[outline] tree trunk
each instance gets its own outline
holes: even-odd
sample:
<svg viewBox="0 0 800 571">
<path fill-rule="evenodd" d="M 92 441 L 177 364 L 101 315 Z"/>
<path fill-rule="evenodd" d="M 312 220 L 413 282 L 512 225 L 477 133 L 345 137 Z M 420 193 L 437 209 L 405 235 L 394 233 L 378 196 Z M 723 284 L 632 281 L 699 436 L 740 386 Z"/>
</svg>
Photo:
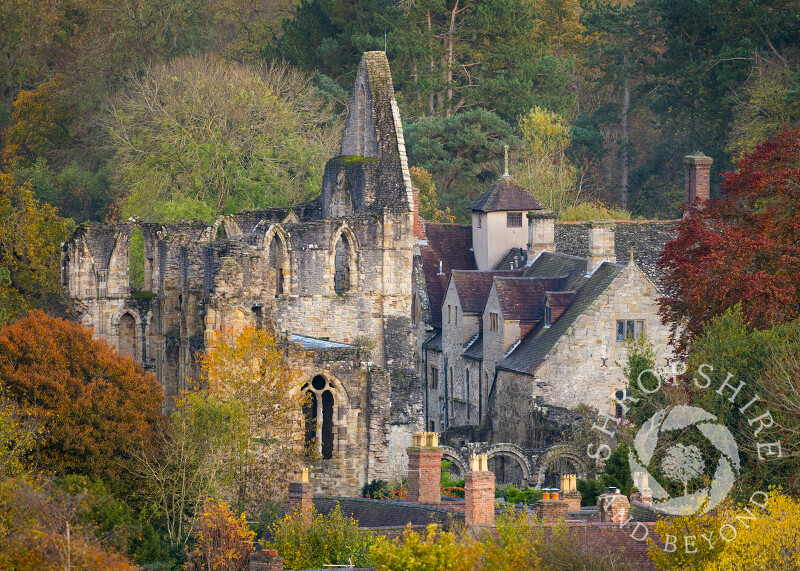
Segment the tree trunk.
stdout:
<svg viewBox="0 0 800 571">
<path fill-rule="evenodd" d="M 429 95 L 429 113 L 430 117 L 435 117 L 435 111 L 434 102 L 435 94 L 432 89 Z M 431 55 L 430 66 L 430 70 L 431 78 L 433 78 L 435 67 L 433 55 Z M 431 16 L 429 11 L 427 14 L 427 21 L 429 33 L 432 32 L 432 21 Z"/>
<path fill-rule="evenodd" d="M 447 36 L 447 62 L 446 71 L 447 93 L 447 99 L 446 116 L 449 117 L 452 111 L 453 87 L 453 69 L 452 71 L 454 48 L 455 21 L 458 10 L 459 1 L 457 0 L 451 13 L 449 30 Z"/>
<path fill-rule="evenodd" d="M 623 94 L 621 120 L 620 125 L 621 129 L 620 178 L 620 194 L 619 201 L 621 209 L 628 209 L 628 146 L 629 142 L 628 135 L 628 116 L 630 104 L 629 81 L 629 75 L 626 69 L 624 74 L 623 87 Z M 627 67 L 628 58 L 626 56 L 623 64 Z"/>
</svg>

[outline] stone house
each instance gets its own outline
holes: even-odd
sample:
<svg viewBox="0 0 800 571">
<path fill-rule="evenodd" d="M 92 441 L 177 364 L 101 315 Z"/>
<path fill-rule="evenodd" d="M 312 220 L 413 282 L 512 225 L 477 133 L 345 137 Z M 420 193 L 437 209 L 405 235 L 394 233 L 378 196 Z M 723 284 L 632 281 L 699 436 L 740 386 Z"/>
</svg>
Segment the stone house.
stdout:
<svg viewBox="0 0 800 571">
<path fill-rule="evenodd" d="M 94 336 L 131 355 L 156 375 L 164 388 L 168 406 L 179 391 L 190 388 L 190 379 L 200 379 L 197 354 L 213 346 L 220 328 L 248 324 L 273 330 L 280 338 L 292 368 L 301 374 L 298 389 L 312 393 L 312 405 L 306 413 L 316 420 L 316 434 L 307 434 L 322 456 L 314 478 L 317 493 L 355 494 L 364 483 L 377 478 L 390 479 L 402 476 L 407 461 L 405 450 L 422 415 L 421 385 L 415 369 L 412 328 L 412 276 L 415 212 L 401 123 L 385 53 L 365 53 L 357 73 L 339 156 L 327 161 L 319 199 L 293 208 L 272 208 L 223 216 L 214 222 L 192 221 L 164 224 L 134 220 L 116 224 L 84 224 L 62 247 L 62 280 L 86 326 L 94 327 Z M 140 233 L 144 244 L 144 291 L 130 289 L 130 242 L 132 233 Z M 305 434 L 299 413 L 298 434 Z"/>
<path fill-rule="evenodd" d="M 654 344 L 658 366 L 666 366 L 674 355 L 668 344 L 669 331 L 658 316 L 656 299 L 661 295 L 657 260 L 666 242 L 673 237 L 673 221 L 560 222 L 506 173 L 495 185 L 471 204 L 472 225 L 424 224 L 417 234 L 413 290 L 415 344 L 423 387 L 425 428 L 445 434 L 445 441 L 461 446 L 471 442 L 510 443 L 529 450 L 555 444 L 558 431 L 541 418 L 552 413 L 562 424 L 577 415 L 569 413 L 585 405 L 606 413 L 621 414 L 617 399 L 625 397 L 625 380 L 620 366 L 627 358 L 625 339 L 645 335 Z M 687 201 L 690 207 L 701 207 L 708 194 L 707 178 L 696 171 L 708 168 L 707 162 L 687 157 Z M 520 214 L 527 222 L 527 238 L 520 234 Z"/>
</svg>

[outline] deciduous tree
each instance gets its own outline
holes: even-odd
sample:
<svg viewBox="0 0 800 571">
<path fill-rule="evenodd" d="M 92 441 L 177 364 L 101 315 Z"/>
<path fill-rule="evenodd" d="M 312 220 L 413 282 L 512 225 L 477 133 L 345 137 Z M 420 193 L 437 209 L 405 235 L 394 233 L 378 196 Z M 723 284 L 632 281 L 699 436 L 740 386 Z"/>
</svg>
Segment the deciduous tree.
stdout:
<svg viewBox="0 0 800 571">
<path fill-rule="evenodd" d="M 128 491 L 134 483 L 132 453 L 145 442 L 151 440 L 161 419 L 160 410 L 164 395 L 155 377 L 143 371 L 131 358 L 120 355 L 105 343 L 93 340 L 91 332 L 79 325 L 35 311 L 0 330 L 0 387 L 3 397 L 16 403 L 21 413 L 35 420 L 41 427 L 42 433 L 30 452 L 30 458 L 44 469 L 59 475 L 78 473 L 102 479 L 119 491 Z"/>
<path fill-rule="evenodd" d="M 785 128 L 782 132 L 743 156 L 737 164 L 737 171 L 724 174 L 721 197 L 712 201 L 703 209 L 695 209 L 677 224 L 677 237 L 666 245 L 659 262 L 669 294 L 659 300 L 661 317 L 671 325 L 672 337 L 681 351 L 693 338 L 699 335 L 710 318 L 740 303 L 746 323 L 760 330 L 800 317 L 800 172 L 800 128 Z"/>
</svg>

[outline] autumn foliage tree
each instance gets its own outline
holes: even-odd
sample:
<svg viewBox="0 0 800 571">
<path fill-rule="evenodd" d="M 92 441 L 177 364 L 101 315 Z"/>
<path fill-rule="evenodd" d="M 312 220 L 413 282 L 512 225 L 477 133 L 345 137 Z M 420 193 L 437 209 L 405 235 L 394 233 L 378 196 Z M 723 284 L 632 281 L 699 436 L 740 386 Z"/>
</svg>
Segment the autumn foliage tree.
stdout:
<svg viewBox="0 0 800 571">
<path fill-rule="evenodd" d="M 196 550 L 192 553 L 202 568 L 217 571 L 245 571 L 248 567 L 249 562 L 248 557 L 253 550 L 253 541 L 255 537 L 255 532 L 248 528 L 243 512 L 238 518 L 232 513 L 228 504 L 224 502 L 219 502 L 209 499 L 204 506 L 204 512 L 200 518 L 196 535 Z"/>
<path fill-rule="evenodd" d="M 129 357 L 121 356 L 105 343 L 93 340 L 91 332 L 80 325 L 33 311 L 26 317 L 0 329 L 0 389 L 3 397 L 16 403 L 20 414 L 36 421 L 41 428 L 41 434 L 31 450 L 29 458 L 41 467 L 58 475 L 77 473 L 104 480 L 117 491 L 130 490 L 132 469 L 132 452 L 152 438 L 161 418 L 159 410 L 163 400 L 162 390 L 155 378 L 145 372 Z"/>
<path fill-rule="evenodd" d="M 670 294 L 660 299 L 660 311 L 663 319 L 671 324 L 673 338 L 681 350 L 686 348 L 691 339 L 699 335 L 708 319 L 739 303 L 748 324 L 758 329 L 766 329 L 775 324 L 787 322 L 800 316 L 800 128 L 786 128 L 739 159 L 736 172 L 725 173 L 721 188 L 721 197 L 712 201 L 703 209 L 695 210 L 677 224 L 678 236 L 666 245 L 659 262 Z"/>
</svg>

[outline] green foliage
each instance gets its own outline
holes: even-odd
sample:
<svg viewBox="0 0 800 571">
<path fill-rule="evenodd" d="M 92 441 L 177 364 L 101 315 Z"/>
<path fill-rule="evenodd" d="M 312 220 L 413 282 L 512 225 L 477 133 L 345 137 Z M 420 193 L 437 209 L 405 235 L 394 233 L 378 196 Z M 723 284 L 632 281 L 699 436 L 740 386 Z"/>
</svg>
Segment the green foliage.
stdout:
<svg viewBox="0 0 800 571">
<path fill-rule="evenodd" d="M 512 127 L 496 114 L 482 109 L 478 109 L 446 117 L 426 118 L 404 126 L 410 162 L 423 168 L 431 174 L 436 187 L 441 193 L 440 204 L 467 219 L 467 204 L 488 189 L 489 185 L 494 184 L 501 173 L 503 145 L 508 144 L 513 148 L 519 148 L 523 142 L 514 135 Z"/>
<path fill-rule="evenodd" d="M 601 203 L 597 202 L 581 202 L 562 211 L 559 217 L 561 221 L 584 221 L 607 220 L 630 220 L 631 216 L 630 212 L 619 208 L 609 208 Z"/>
<path fill-rule="evenodd" d="M 581 506 L 596 506 L 598 496 L 608 492 L 608 488 L 602 479 L 593 479 L 581 480 L 579 478 L 576 482 L 576 488 L 581 494 Z"/>
<path fill-rule="evenodd" d="M 268 548 L 277 549 L 280 556 L 284 558 L 284 569 L 318 569 L 328 565 L 351 565 L 355 567 L 367 567 L 371 566 L 370 547 L 375 541 L 372 532 L 359 530 L 358 521 L 344 515 L 338 505 L 325 516 L 314 511 L 309 525 L 300 513 L 290 513 L 269 528 L 272 539 L 266 543 Z"/>
<path fill-rule="evenodd" d="M 481 545 L 465 536 L 439 530 L 435 523 L 426 527 L 426 532 L 422 535 L 412 530 L 410 524 L 401 537 L 391 541 L 380 536 L 370 550 L 373 565 L 377 568 L 389 571 L 442 571 L 446 570 L 463 571 L 476 568 Z"/>
<path fill-rule="evenodd" d="M 325 159 L 333 153 L 333 129 L 322 124 L 330 121 L 321 101 L 309 86 L 309 79 L 289 68 L 278 66 L 255 68 L 210 57 L 176 59 L 168 65 L 155 67 L 142 79 L 131 83 L 130 89 L 118 97 L 107 119 L 118 187 L 129 193 L 123 208 L 123 214 L 161 221 L 183 218 L 212 219 L 220 214 L 268 206 L 292 205 L 315 196 L 319 191 Z"/>
<path fill-rule="evenodd" d="M 503 498 L 506 502 L 514 504 L 533 504 L 537 501 L 541 500 L 543 496 L 543 491 L 534 489 L 519 490 L 512 486 L 508 485 L 509 486 L 496 486 L 495 493 L 495 498 Z"/>
</svg>

